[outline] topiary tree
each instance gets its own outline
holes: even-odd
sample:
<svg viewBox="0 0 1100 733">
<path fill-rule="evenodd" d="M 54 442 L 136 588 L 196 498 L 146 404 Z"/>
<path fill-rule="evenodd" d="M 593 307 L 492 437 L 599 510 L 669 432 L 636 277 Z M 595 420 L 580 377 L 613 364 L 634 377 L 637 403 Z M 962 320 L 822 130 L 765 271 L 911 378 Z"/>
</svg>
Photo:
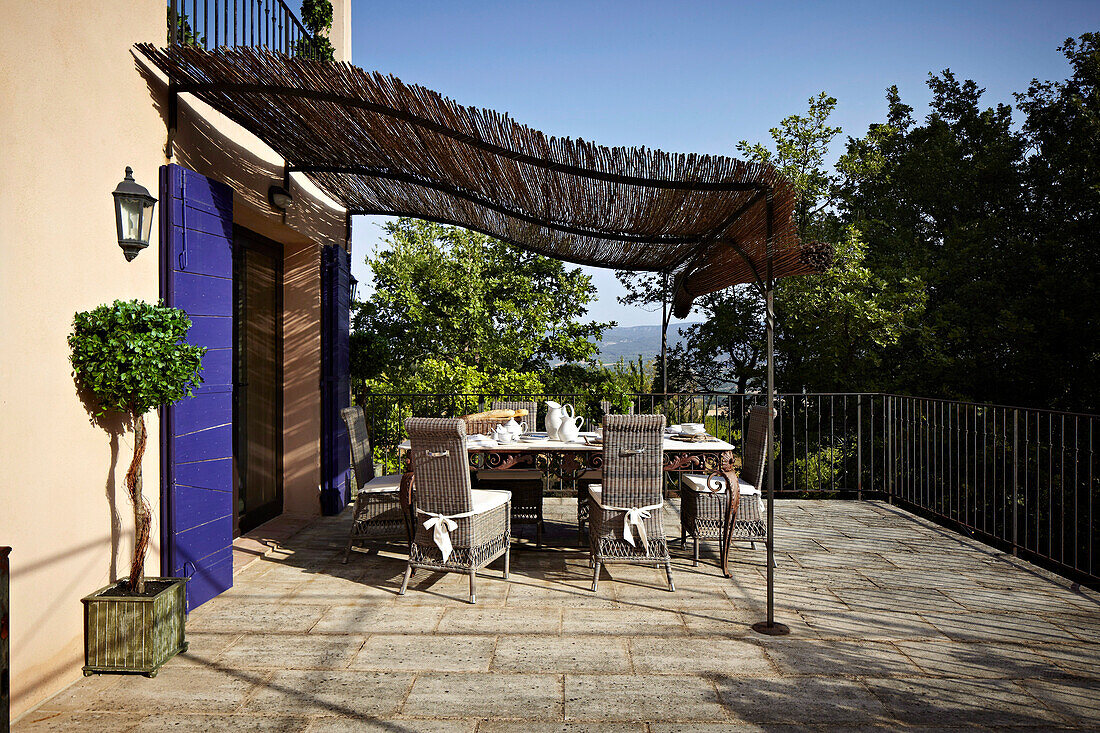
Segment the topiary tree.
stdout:
<svg viewBox="0 0 1100 733">
<path fill-rule="evenodd" d="M 126 484 L 135 512 L 136 535 L 128 586 L 139 594 L 144 592 L 143 565 L 149 542 L 151 509 L 142 495 L 141 463 L 145 450 L 147 437 L 144 416 L 149 410 L 192 396 L 193 388 L 203 382 L 199 373 L 205 348 L 183 342 L 192 323 L 184 312 L 175 308 L 138 301 L 117 301 L 74 315 L 72 334 L 68 338 L 74 375 L 79 386 L 94 395 L 95 414 L 100 417 L 113 411 L 128 415 L 135 433 L 134 455 L 126 476 Z"/>
</svg>

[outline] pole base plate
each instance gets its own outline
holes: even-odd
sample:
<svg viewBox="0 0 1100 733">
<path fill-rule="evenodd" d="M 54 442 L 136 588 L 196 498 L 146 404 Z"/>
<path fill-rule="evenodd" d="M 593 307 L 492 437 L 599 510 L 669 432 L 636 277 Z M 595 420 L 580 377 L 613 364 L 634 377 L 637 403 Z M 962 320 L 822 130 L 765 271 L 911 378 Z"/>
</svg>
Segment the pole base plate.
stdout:
<svg viewBox="0 0 1100 733">
<path fill-rule="evenodd" d="M 772 636 L 790 635 L 790 629 L 787 625 L 780 623 L 774 623 L 770 625 L 765 621 L 754 623 L 751 628 L 757 633 Z"/>
</svg>

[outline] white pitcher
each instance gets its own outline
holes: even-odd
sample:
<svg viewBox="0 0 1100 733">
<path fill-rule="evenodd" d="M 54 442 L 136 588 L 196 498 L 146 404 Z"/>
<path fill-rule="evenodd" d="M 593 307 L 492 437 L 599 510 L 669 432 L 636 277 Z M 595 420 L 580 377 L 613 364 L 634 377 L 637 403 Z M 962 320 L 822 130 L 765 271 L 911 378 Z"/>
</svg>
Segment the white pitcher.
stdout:
<svg viewBox="0 0 1100 733">
<path fill-rule="evenodd" d="M 564 416 L 559 426 L 558 432 L 560 440 L 567 442 L 578 442 L 580 430 L 584 422 L 584 418 L 580 416 Z"/>
<path fill-rule="evenodd" d="M 548 400 L 546 403 L 548 409 L 545 421 L 548 440 L 560 440 L 559 427 L 565 415 L 565 410 L 568 409 L 568 413 L 572 416 L 573 410 L 572 404 L 567 404 L 563 406 L 557 402 Z"/>
</svg>

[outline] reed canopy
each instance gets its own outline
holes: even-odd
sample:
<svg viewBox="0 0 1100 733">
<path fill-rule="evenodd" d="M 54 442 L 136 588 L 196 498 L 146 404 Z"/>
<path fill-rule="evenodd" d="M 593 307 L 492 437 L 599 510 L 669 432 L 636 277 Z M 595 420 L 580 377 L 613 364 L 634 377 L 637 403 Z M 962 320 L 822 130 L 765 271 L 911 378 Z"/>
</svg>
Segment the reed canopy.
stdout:
<svg viewBox="0 0 1100 733">
<path fill-rule="evenodd" d="M 673 278 L 675 315 L 685 317 L 694 298 L 740 283 L 768 284 L 780 277 L 818 272 L 828 266 L 832 253 L 826 246 L 801 244 L 794 225 L 795 192 L 773 167 L 722 156 L 670 153 L 647 148 L 603 147 L 584 140 L 548 136 L 495 111 L 462 106 L 436 92 L 348 64 L 294 58 L 260 49 L 168 47 L 139 44 L 138 50 L 171 79 L 175 92 L 193 94 L 257 136 L 287 161 L 289 171 L 302 172 L 351 214 L 383 214 L 415 217 L 468 228 L 564 261 L 598 267 L 663 273 Z"/>
</svg>

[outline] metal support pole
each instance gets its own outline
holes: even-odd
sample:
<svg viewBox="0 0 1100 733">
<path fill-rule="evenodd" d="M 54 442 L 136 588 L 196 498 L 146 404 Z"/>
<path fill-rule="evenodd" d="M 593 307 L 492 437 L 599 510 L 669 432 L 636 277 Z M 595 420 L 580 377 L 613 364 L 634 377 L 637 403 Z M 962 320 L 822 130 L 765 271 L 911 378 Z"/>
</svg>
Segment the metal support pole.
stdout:
<svg viewBox="0 0 1100 733">
<path fill-rule="evenodd" d="M 766 581 L 767 585 L 767 606 L 766 621 L 753 624 L 754 631 L 767 635 L 785 635 L 790 633 L 789 627 L 774 620 L 774 509 L 775 475 L 774 415 L 770 415 L 767 424 L 766 453 L 767 459 L 767 537 L 766 543 L 767 557 Z M 774 252 L 773 229 L 773 191 L 769 187 L 766 192 L 766 238 L 767 268 L 764 294 L 765 300 L 767 376 L 767 409 L 772 412 L 776 407 L 776 398 L 774 364 L 774 331 L 775 325 L 773 256 Z"/>
<path fill-rule="evenodd" d="M 669 321 L 668 314 L 668 273 L 662 273 L 662 322 L 661 345 L 662 388 L 662 394 L 667 395 L 667 329 Z"/>
</svg>

